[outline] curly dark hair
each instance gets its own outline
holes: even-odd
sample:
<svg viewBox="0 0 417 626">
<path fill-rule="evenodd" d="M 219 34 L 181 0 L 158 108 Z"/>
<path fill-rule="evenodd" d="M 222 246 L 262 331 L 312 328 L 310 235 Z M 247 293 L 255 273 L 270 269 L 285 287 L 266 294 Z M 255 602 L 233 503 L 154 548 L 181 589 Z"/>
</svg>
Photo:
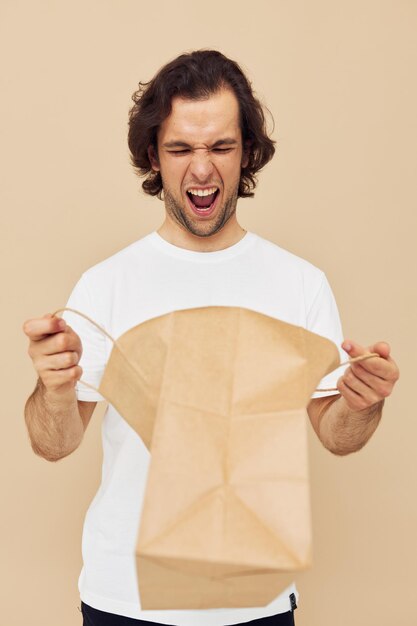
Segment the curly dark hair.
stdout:
<svg viewBox="0 0 417 626">
<path fill-rule="evenodd" d="M 231 60 L 218 51 L 201 49 L 190 53 L 184 53 L 162 67 L 152 80 L 146 83 L 139 82 L 139 88 L 132 96 L 135 105 L 129 110 L 128 135 L 128 144 L 131 154 L 131 162 L 138 176 L 147 176 L 142 185 L 144 192 L 162 199 L 162 179 L 160 173 L 153 170 L 147 152 L 148 146 L 152 145 L 157 155 L 157 132 L 160 125 L 170 113 L 172 98 L 177 96 L 197 100 L 205 99 L 223 88 L 230 88 L 236 96 L 239 104 L 240 122 L 243 144 L 249 141 L 250 147 L 248 166 L 242 168 L 237 197 L 254 197 L 253 191 L 257 183 L 256 175 L 273 157 L 275 151 L 274 142 L 267 135 L 265 117 L 263 107 L 252 91 L 251 84 L 237 63 Z"/>
</svg>

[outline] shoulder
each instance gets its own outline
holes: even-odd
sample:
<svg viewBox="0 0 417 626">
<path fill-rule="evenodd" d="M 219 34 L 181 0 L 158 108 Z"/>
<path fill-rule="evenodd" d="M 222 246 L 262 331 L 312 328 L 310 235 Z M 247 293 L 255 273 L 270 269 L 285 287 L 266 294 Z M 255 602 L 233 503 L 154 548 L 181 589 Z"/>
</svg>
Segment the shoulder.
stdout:
<svg viewBox="0 0 417 626">
<path fill-rule="evenodd" d="M 261 259 L 261 266 L 257 268 L 267 279 L 267 283 L 274 294 L 278 294 L 280 298 L 285 298 L 286 303 L 298 303 L 298 307 L 304 312 L 300 319 L 305 319 L 314 302 L 327 286 L 327 280 L 324 271 L 312 263 L 275 243 L 258 235 L 254 235 L 256 244 L 254 248 L 258 259 Z"/>
<path fill-rule="evenodd" d="M 276 270 L 281 270 L 294 276 L 296 275 L 303 279 L 320 284 L 324 278 L 324 272 L 319 268 L 309 261 L 280 246 L 277 244 L 254 233 L 252 233 L 256 243 L 257 250 L 268 264 Z"/>
<path fill-rule="evenodd" d="M 113 281 L 126 273 L 139 261 L 146 256 L 149 246 L 149 241 L 150 233 L 140 239 L 135 241 L 118 251 L 86 269 L 83 273 L 83 279 L 88 285 L 103 286 L 107 286 Z"/>
</svg>

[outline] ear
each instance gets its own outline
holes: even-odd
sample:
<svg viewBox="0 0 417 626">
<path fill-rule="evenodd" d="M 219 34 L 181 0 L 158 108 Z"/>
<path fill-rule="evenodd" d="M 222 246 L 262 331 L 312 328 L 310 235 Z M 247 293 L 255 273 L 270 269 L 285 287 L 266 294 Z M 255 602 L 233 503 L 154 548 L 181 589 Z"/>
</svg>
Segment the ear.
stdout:
<svg viewBox="0 0 417 626">
<path fill-rule="evenodd" d="M 147 151 L 148 157 L 150 161 L 152 169 L 155 171 L 160 171 L 160 168 L 158 158 L 154 147 L 152 144 L 148 146 Z"/>
<path fill-rule="evenodd" d="M 242 159 L 241 164 L 241 168 L 246 168 L 249 162 L 249 160 L 251 143 L 251 140 L 246 140 L 243 147 Z"/>
</svg>

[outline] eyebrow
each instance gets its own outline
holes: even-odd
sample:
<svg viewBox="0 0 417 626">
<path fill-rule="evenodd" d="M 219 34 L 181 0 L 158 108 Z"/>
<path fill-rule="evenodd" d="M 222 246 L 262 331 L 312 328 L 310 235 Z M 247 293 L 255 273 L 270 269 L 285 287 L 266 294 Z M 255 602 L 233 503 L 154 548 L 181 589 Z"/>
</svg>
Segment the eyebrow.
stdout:
<svg viewBox="0 0 417 626">
<path fill-rule="evenodd" d="M 191 146 L 185 142 L 181 141 L 170 141 L 163 144 L 162 143 L 162 147 L 166 148 L 183 147 L 187 148 L 191 148 Z M 213 148 L 221 145 L 233 145 L 237 144 L 237 140 L 229 137 L 217 140 L 211 147 Z"/>
</svg>

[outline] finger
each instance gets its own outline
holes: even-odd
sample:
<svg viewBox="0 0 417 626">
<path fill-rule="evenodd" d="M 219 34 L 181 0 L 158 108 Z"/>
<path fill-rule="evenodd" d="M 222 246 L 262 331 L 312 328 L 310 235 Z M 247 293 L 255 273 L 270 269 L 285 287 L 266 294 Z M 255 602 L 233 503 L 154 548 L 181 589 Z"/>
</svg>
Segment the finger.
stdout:
<svg viewBox="0 0 417 626">
<path fill-rule="evenodd" d="M 390 380 L 395 381 L 398 377 L 398 370 L 397 366 L 392 359 L 388 360 L 381 357 L 373 357 L 359 363 L 352 363 L 351 367 L 357 366 L 356 371 L 360 374 L 364 370 L 370 374 L 379 378 L 385 381 Z"/>
<path fill-rule="evenodd" d="M 344 382 L 343 378 L 340 378 L 337 383 L 337 388 L 344 399 L 352 410 L 359 411 L 366 409 L 370 404 L 359 394 L 353 390 Z"/>
<path fill-rule="evenodd" d="M 47 314 L 40 318 L 29 319 L 23 323 L 23 332 L 33 341 L 38 341 L 46 338 L 48 335 L 60 332 L 66 328 L 66 323 L 64 319 L 54 316 L 51 314 Z"/>
<path fill-rule="evenodd" d="M 371 373 L 365 369 L 362 365 L 363 364 L 355 363 L 350 366 L 352 370 L 356 377 L 373 389 L 381 398 L 388 397 L 392 391 L 394 383 L 394 380 L 387 380 L 377 375 Z"/>
<path fill-rule="evenodd" d="M 74 366 L 69 368 L 56 370 L 47 370 L 42 376 L 43 382 L 47 388 L 51 390 L 55 390 L 61 388 L 62 386 L 70 383 L 74 386 L 77 381 L 82 378 L 83 370 L 78 364 Z"/>
<path fill-rule="evenodd" d="M 39 358 L 37 363 L 38 369 L 42 371 L 67 369 L 73 367 L 78 364 L 80 358 L 78 352 L 74 351 L 67 351 L 47 356 L 43 356 Z"/>
<path fill-rule="evenodd" d="M 387 360 L 380 357 L 374 357 L 357 363 L 352 363 L 351 366 L 354 372 L 358 374 L 360 378 L 362 378 L 361 374 L 364 372 L 379 378 L 384 381 L 394 381 L 398 379 L 398 368 L 392 359 Z M 368 381 L 368 378 L 364 379 Z"/>
<path fill-rule="evenodd" d="M 368 371 L 384 379 L 389 378 L 393 375 L 393 367 L 391 366 L 392 360 L 389 356 L 390 346 L 385 342 L 379 342 L 367 348 L 364 347 L 351 340 L 345 340 L 342 345 L 343 349 L 347 352 L 351 358 L 355 358 L 367 355 L 373 352 L 378 354 L 387 355 L 385 356 L 374 357 L 361 361 L 361 365 Z M 394 370 L 396 367 L 394 363 Z"/>
<path fill-rule="evenodd" d="M 367 354 L 372 353 L 377 353 L 380 357 L 385 359 L 389 359 L 390 351 L 390 345 L 386 342 L 381 341 L 374 344 L 368 347 L 365 347 L 351 340 L 347 339 L 342 344 L 342 348 L 353 358 Z"/>
<path fill-rule="evenodd" d="M 369 351 L 372 352 L 378 353 L 382 358 L 387 359 L 390 355 L 390 345 L 386 342 L 380 341 L 369 347 Z"/>
<path fill-rule="evenodd" d="M 348 353 L 351 358 L 353 358 L 364 355 L 369 353 L 368 349 L 356 342 L 352 340 L 347 339 L 342 342 L 342 348 Z"/>
<path fill-rule="evenodd" d="M 348 388 L 361 396 L 370 404 L 374 403 L 380 400 L 380 397 L 374 388 L 356 376 L 351 367 L 349 367 L 346 371 L 342 377 L 343 382 L 347 385 Z"/>
<path fill-rule="evenodd" d="M 47 337 L 42 346 L 42 354 L 48 356 L 70 351 L 77 351 L 81 357 L 82 349 L 81 342 L 79 336 L 73 331 L 71 327 L 67 325 L 65 331 Z"/>
<path fill-rule="evenodd" d="M 360 362 L 360 365 L 368 372 L 385 380 L 395 379 L 394 373 L 396 366 L 392 359 L 387 360 L 387 359 L 380 357 L 373 357 L 368 359 L 367 359 Z"/>
</svg>

